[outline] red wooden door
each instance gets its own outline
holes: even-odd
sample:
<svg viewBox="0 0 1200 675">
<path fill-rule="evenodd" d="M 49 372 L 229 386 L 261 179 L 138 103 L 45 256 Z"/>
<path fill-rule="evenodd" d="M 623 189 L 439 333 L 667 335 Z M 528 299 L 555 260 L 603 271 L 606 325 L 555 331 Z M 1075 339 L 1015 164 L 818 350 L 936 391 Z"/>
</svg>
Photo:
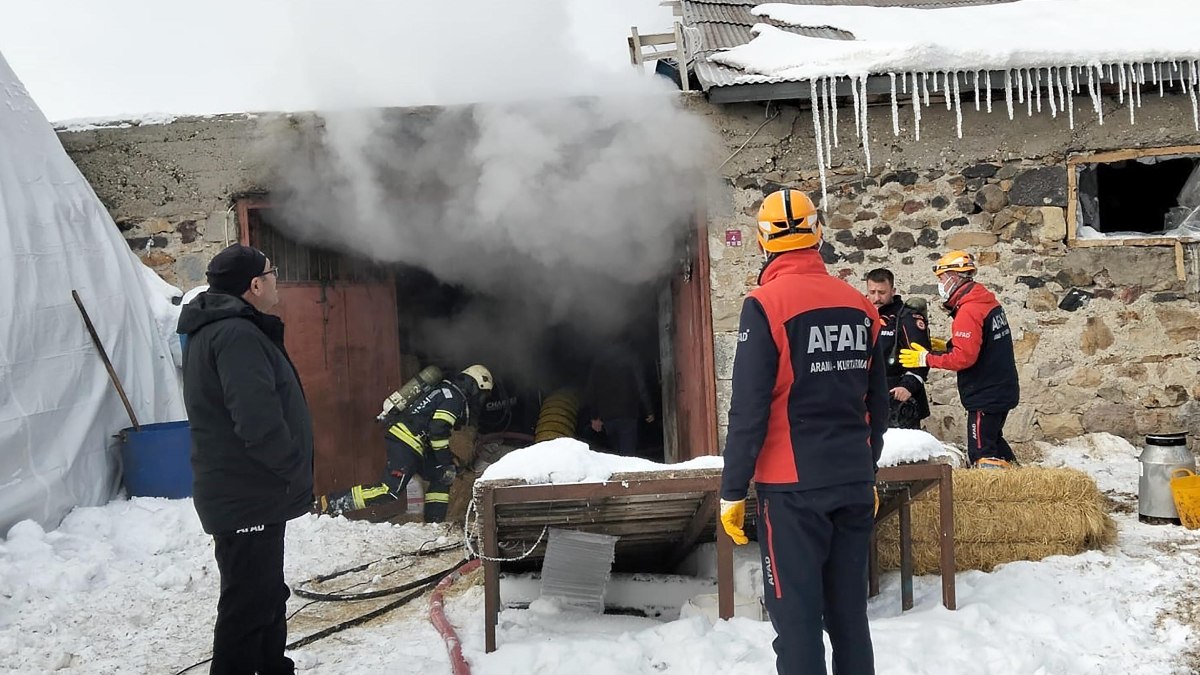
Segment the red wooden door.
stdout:
<svg viewBox="0 0 1200 675">
<path fill-rule="evenodd" d="M 672 345 L 674 369 L 674 403 L 678 442 L 677 459 L 684 461 L 701 456 L 718 455 L 717 438 L 716 391 L 707 234 L 704 218 L 697 218 L 697 225 L 688 240 L 684 268 L 671 282 L 672 306 Z"/>
</svg>

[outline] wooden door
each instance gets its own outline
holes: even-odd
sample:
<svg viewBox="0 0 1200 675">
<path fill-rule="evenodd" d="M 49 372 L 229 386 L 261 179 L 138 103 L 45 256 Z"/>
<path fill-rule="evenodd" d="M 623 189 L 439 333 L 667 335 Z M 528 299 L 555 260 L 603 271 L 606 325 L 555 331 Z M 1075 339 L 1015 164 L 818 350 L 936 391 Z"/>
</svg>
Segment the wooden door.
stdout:
<svg viewBox="0 0 1200 675">
<path fill-rule="evenodd" d="M 716 390 L 707 233 L 704 217 L 698 217 L 687 243 L 683 267 L 671 282 L 672 311 L 670 317 L 670 335 L 674 376 L 674 387 L 671 396 L 676 426 L 676 446 L 670 461 L 685 461 L 696 457 L 719 454 L 717 439 Z"/>
</svg>

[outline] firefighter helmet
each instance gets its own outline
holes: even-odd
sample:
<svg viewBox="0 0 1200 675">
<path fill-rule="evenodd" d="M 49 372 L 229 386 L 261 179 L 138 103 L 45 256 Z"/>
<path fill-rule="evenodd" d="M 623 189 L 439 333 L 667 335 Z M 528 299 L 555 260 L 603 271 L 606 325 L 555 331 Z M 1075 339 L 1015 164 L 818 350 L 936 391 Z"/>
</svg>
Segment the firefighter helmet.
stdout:
<svg viewBox="0 0 1200 675">
<path fill-rule="evenodd" d="M 768 253 L 780 253 L 819 246 L 822 238 L 822 230 L 816 207 L 806 194 L 798 190 L 785 188 L 767 195 L 764 199 L 758 213 L 757 238 L 761 248 Z"/>
<path fill-rule="evenodd" d="M 946 272 L 956 272 L 964 274 L 974 274 L 977 269 L 976 263 L 974 257 L 968 252 L 961 250 L 952 250 L 941 257 L 933 267 L 934 275 L 939 276 Z"/>
<path fill-rule="evenodd" d="M 489 370 L 484 365 L 476 364 L 463 369 L 462 374 L 473 380 L 481 392 L 492 391 L 494 384 L 494 380 Z"/>
</svg>

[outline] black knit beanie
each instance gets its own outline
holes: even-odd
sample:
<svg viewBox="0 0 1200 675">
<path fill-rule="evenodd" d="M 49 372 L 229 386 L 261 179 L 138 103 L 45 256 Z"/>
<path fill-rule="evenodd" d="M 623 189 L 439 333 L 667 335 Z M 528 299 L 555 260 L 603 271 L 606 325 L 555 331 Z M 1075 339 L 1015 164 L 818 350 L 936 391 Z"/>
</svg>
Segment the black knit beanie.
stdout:
<svg viewBox="0 0 1200 675">
<path fill-rule="evenodd" d="M 255 248 L 236 243 L 219 252 L 209 263 L 206 274 L 210 289 L 236 296 L 241 296 L 248 290 L 253 279 L 263 274 L 267 259 L 263 253 Z"/>
</svg>

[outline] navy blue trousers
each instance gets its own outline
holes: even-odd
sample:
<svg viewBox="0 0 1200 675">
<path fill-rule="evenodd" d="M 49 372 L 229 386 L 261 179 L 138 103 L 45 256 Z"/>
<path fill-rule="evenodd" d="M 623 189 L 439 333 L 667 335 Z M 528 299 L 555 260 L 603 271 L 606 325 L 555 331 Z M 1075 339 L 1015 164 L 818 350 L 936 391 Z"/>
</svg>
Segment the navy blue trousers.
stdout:
<svg viewBox="0 0 1200 675">
<path fill-rule="evenodd" d="M 220 590 L 214 634 L 211 675 L 291 675 L 295 672 L 292 660 L 284 655 L 287 628 L 286 617 L 286 601 L 290 594 L 283 572 L 285 523 L 257 526 L 237 533 L 214 535 L 215 557 L 220 575 Z"/>
<path fill-rule="evenodd" d="M 874 521 L 874 496 L 870 482 L 802 491 L 758 492 L 758 539 L 763 562 L 764 596 L 766 608 L 778 637 L 772 643 L 777 656 L 777 672 L 781 675 L 826 675 L 822 629 L 830 634 L 834 675 L 874 675 L 874 659 L 867 616 L 869 543 Z"/>
<path fill-rule="evenodd" d="M 983 458 L 996 458 L 1011 462 L 1016 462 L 1015 455 L 1007 441 L 1003 437 L 1003 428 L 1009 412 L 995 413 L 988 413 L 981 411 L 967 411 L 967 417 L 968 459 L 973 464 Z"/>
</svg>

